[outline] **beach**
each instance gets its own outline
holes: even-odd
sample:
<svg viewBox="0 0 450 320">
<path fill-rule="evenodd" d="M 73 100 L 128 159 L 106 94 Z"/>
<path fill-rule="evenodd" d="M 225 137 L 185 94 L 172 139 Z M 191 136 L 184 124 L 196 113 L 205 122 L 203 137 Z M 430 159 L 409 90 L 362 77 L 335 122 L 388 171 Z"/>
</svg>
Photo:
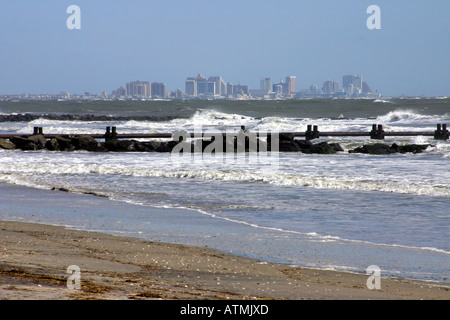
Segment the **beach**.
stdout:
<svg viewBox="0 0 450 320">
<path fill-rule="evenodd" d="M 2 241 L 0 280 L 0 299 L 26 300 L 109 299 L 208 299 L 213 300 L 283 299 L 292 300 L 317 299 L 450 299 L 448 284 L 432 283 L 424 281 L 388 278 L 381 278 L 381 289 L 369 290 L 366 285 L 368 276 L 350 273 L 302 268 L 264 262 L 222 253 L 211 249 L 145 241 L 135 238 L 114 236 L 101 233 L 67 229 L 63 227 L 31 223 L 1 221 L 0 226 L 0 237 Z M 80 289 L 70 289 L 66 286 L 69 275 L 66 268 L 71 265 L 78 265 L 80 269 Z"/>
<path fill-rule="evenodd" d="M 450 150 L 448 141 L 419 136 L 406 138 L 388 138 L 379 142 L 386 146 L 429 145 L 424 151 L 380 155 L 349 152 L 376 141 L 366 138 L 316 138 L 313 143 L 339 144 L 344 150 L 328 154 L 310 154 L 303 152 L 280 152 L 257 158 L 250 153 L 219 156 L 205 153 L 200 156 L 175 157 L 169 152 L 144 152 L 136 150 L 118 152 L 29 150 L 0 150 L 0 198 L 2 299 L 209 299 L 275 299 L 280 300 L 323 299 L 448 299 L 449 276 L 448 199 L 450 194 L 448 168 Z M 47 102 L 42 104 L 2 103 L 0 114 L 15 115 L 0 122 L 0 134 L 29 134 L 36 127 L 44 127 L 44 132 L 60 135 L 103 134 L 108 126 L 115 126 L 120 134 L 173 132 L 177 129 L 200 133 L 199 124 L 205 129 L 233 130 L 243 125 L 250 131 L 274 130 L 284 132 L 304 130 L 307 125 L 318 123 L 323 131 L 367 131 L 376 123 L 382 123 L 388 131 L 428 131 L 434 129 L 437 123 L 448 123 L 448 101 L 439 99 L 407 100 L 398 99 L 390 101 L 333 101 L 253 102 L 247 105 L 239 102 L 220 102 L 220 106 L 191 101 L 118 103 L 73 103 Z M 67 289 L 68 266 L 78 266 L 81 273 L 81 289 Z M 371 266 L 380 271 L 381 288 L 369 289 L 366 281 L 378 275 L 365 271 Z M 50 117 L 42 113 L 60 108 L 72 115 L 58 114 Z M 159 120 L 152 118 L 160 109 L 165 111 Z M 36 117 L 29 119 L 15 116 L 29 113 Z"/>
</svg>

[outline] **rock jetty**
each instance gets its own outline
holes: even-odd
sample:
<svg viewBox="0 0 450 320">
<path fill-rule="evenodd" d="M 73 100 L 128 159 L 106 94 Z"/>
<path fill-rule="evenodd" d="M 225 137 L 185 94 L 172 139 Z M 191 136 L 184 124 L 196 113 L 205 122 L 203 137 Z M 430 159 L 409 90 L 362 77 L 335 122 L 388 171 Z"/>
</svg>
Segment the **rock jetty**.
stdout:
<svg viewBox="0 0 450 320">
<path fill-rule="evenodd" d="M 14 150 L 18 149 L 26 151 L 35 150 L 62 151 L 79 151 L 81 150 L 93 152 L 171 152 L 180 141 L 146 141 L 109 139 L 105 142 L 101 142 L 88 135 L 60 135 L 47 139 L 41 134 L 17 136 L 8 139 L 4 139 L 0 138 L 0 149 Z M 307 154 L 333 154 L 345 151 L 338 143 L 321 142 L 315 143 L 309 140 L 296 140 L 292 134 L 279 133 L 279 152 L 299 152 Z M 376 143 L 374 144 L 367 144 L 348 151 L 350 153 L 361 153 L 379 155 L 383 155 L 399 153 L 420 153 L 427 149 L 430 145 L 409 144 L 404 145 Z M 201 144 L 200 149 L 203 150 L 214 141 L 204 140 L 200 142 Z M 193 142 L 191 151 L 199 150 L 198 145 L 196 149 Z M 249 151 L 247 138 L 245 151 Z M 234 141 L 234 151 L 238 150 Z M 270 143 L 268 143 L 267 151 L 270 151 Z M 224 151 L 227 150 L 224 142 Z M 267 141 L 270 142 L 270 136 Z"/>
</svg>

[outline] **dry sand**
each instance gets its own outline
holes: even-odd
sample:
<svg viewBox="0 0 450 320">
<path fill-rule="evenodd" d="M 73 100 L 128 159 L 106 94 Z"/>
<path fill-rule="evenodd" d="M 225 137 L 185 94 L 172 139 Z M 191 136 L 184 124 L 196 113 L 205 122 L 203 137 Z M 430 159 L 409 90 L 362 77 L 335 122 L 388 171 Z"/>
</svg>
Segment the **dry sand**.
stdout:
<svg viewBox="0 0 450 320">
<path fill-rule="evenodd" d="M 261 299 L 293 300 L 312 299 L 318 300 L 327 299 L 339 300 L 362 299 L 421 299 L 446 300 L 450 298 L 449 284 L 390 278 L 381 278 L 381 289 L 369 290 L 366 285 L 368 275 L 290 267 L 280 264 L 266 263 L 218 252 L 210 249 L 152 242 L 92 232 L 73 230 L 62 227 L 28 223 L 0 221 L 1 256 L 0 263 L 0 299 L 26 300 L 115 299 L 123 300 L 134 299 L 207 299 L 211 300 L 226 299 L 240 300 Z M 81 289 L 67 289 L 68 265 L 78 265 L 81 271 Z"/>
</svg>

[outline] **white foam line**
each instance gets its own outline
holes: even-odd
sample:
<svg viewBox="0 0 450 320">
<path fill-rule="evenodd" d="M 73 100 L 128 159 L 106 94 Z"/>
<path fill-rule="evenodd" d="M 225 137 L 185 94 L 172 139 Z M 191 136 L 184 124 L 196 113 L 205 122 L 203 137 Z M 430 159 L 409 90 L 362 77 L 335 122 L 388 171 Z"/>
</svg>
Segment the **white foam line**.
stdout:
<svg viewBox="0 0 450 320">
<path fill-rule="evenodd" d="M 278 228 L 270 227 L 260 226 L 256 224 L 224 217 L 221 217 L 198 208 L 181 207 L 174 207 L 166 205 L 164 206 L 158 206 L 139 203 L 134 203 L 141 205 L 154 207 L 168 209 L 181 209 L 195 211 L 201 214 L 209 216 L 213 218 L 220 219 L 231 222 L 235 223 L 242 224 L 255 228 L 285 233 L 301 235 L 303 236 L 316 237 L 322 239 L 339 241 L 348 242 L 360 243 L 369 245 L 389 247 L 395 247 L 407 249 L 418 250 L 425 250 L 450 255 L 450 251 L 445 250 L 431 247 L 424 247 L 410 246 L 395 244 L 374 243 L 372 242 L 361 240 L 356 240 L 341 238 L 337 236 L 325 235 L 321 235 L 314 232 L 306 233 Z M 129 203 L 133 203 L 131 200 Z"/>
</svg>

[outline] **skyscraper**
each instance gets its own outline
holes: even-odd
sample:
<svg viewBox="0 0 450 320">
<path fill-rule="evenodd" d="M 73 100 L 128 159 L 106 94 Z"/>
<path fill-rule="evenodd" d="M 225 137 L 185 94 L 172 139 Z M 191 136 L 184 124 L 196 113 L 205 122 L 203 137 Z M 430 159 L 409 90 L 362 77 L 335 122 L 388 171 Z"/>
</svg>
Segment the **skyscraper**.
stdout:
<svg viewBox="0 0 450 320">
<path fill-rule="evenodd" d="M 161 83 L 153 82 L 155 83 L 151 83 L 151 87 L 152 97 L 155 98 L 165 98 L 166 96 L 166 85 L 165 83 Z"/>
<path fill-rule="evenodd" d="M 188 77 L 186 81 L 185 80 L 186 94 L 195 97 L 197 96 L 210 95 L 219 95 L 223 96 L 227 95 L 227 85 L 224 81 L 221 76 L 211 76 L 208 80 L 200 74 L 196 77 Z"/>
<path fill-rule="evenodd" d="M 228 82 L 227 85 L 227 95 L 233 95 L 234 93 L 234 87 L 232 83 Z"/>
<path fill-rule="evenodd" d="M 373 92 L 371 88 L 370 87 L 367 82 L 363 82 L 362 93 L 362 94 L 366 95 L 368 94 L 372 94 Z"/>
<path fill-rule="evenodd" d="M 116 90 L 116 95 L 119 96 L 127 96 L 127 89 L 122 86 Z"/>
<path fill-rule="evenodd" d="M 338 81 L 335 81 L 329 80 L 325 82 L 324 83 L 322 89 L 323 93 L 327 94 L 331 94 L 335 93 L 339 91 L 339 85 Z"/>
<path fill-rule="evenodd" d="M 142 97 L 151 97 L 152 95 L 151 86 L 151 82 L 145 81 L 133 81 L 135 82 L 130 82 L 126 83 L 127 95 L 131 96 Z"/>
<path fill-rule="evenodd" d="M 344 75 L 343 78 L 343 87 L 346 91 L 351 84 L 354 88 L 358 88 L 361 92 L 362 88 L 362 79 L 361 75 Z"/>
<path fill-rule="evenodd" d="M 260 90 L 265 91 L 267 93 L 271 93 L 273 89 L 273 82 L 271 78 L 261 78 L 260 83 Z"/>
<path fill-rule="evenodd" d="M 294 76 L 288 76 L 286 77 L 287 89 L 287 93 L 288 95 L 296 93 L 296 77 Z"/>
<path fill-rule="evenodd" d="M 197 95 L 197 82 L 193 79 L 187 79 L 185 82 L 185 90 L 186 94 L 192 96 L 196 97 Z"/>
<path fill-rule="evenodd" d="M 209 77 L 208 81 L 210 82 L 214 82 L 215 84 L 215 94 L 219 95 L 224 96 L 227 94 L 227 88 L 226 84 L 222 78 L 221 76 L 211 76 L 213 77 Z"/>
<path fill-rule="evenodd" d="M 246 85 L 245 85 L 238 84 L 233 86 L 233 93 L 239 95 L 248 95 L 249 93 L 249 87 Z"/>
</svg>

